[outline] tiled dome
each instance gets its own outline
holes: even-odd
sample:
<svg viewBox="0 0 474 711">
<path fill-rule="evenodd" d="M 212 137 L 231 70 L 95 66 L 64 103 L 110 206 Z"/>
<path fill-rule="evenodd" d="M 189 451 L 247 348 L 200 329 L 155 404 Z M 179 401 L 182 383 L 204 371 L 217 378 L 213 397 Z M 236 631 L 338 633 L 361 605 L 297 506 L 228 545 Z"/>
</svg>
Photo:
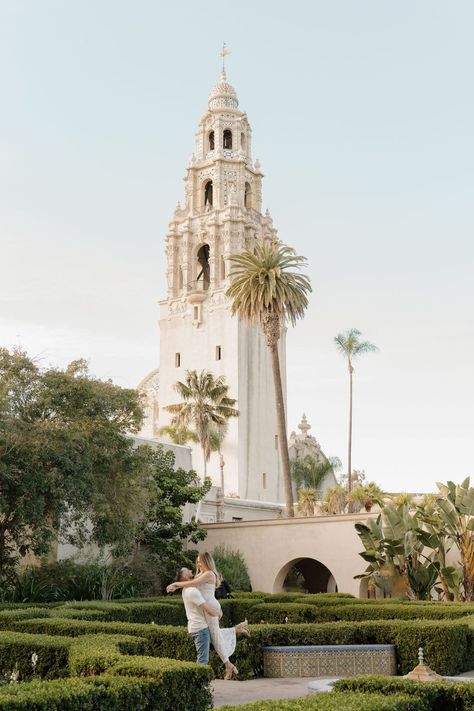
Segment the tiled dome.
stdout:
<svg viewBox="0 0 474 711">
<path fill-rule="evenodd" d="M 215 86 L 210 95 L 208 101 L 209 110 L 225 108 L 237 109 L 239 103 L 235 89 L 228 83 L 225 71 L 223 69 L 220 82 Z"/>
</svg>

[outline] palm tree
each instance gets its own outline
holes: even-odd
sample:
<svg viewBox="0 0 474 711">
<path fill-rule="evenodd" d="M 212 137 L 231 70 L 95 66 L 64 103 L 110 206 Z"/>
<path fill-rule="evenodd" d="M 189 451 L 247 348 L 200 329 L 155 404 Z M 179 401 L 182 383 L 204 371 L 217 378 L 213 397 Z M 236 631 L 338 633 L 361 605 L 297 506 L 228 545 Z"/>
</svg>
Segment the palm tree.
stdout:
<svg viewBox="0 0 474 711">
<path fill-rule="evenodd" d="M 209 433 L 209 443 L 211 452 L 216 452 L 219 454 L 220 474 L 220 486 L 223 497 L 224 495 L 224 461 L 222 453 L 222 446 L 227 435 L 228 427 L 228 422 L 225 422 L 222 426 L 211 425 Z"/>
<path fill-rule="evenodd" d="M 168 436 L 174 444 L 181 445 L 185 445 L 189 442 L 199 442 L 199 438 L 195 432 L 185 427 L 174 427 L 170 425 L 161 427 L 158 431 L 160 433 L 158 434 Z"/>
<path fill-rule="evenodd" d="M 348 450 L 348 490 L 350 491 L 352 487 L 352 411 L 353 389 L 353 360 L 358 356 L 364 353 L 378 350 L 375 345 L 367 341 L 360 341 L 361 332 L 356 329 L 351 329 L 348 331 L 337 335 L 334 339 L 336 345 L 339 351 L 347 360 L 350 383 L 349 410 L 349 427 Z"/>
<path fill-rule="evenodd" d="M 318 500 L 318 493 L 315 489 L 311 488 L 300 488 L 298 491 L 298 504 L 297 509 L 306 517 L 313 516 L 315 507 Z"/>
<path fill-rule="evenodd" d="M 314 490 L 319 493 L 323 482 L 327 475 L 334 472 L 334 470 L 341 467 L 341 462 L 336 456 L 319 462 L 310 454 L 306 454 L 303 458 L 296 458 L 291 463 L 291 470 L 293 478 L 298 487 L 306 488 Z"/>
<path fill-rule="evenodd" d="M 259 325 L 263 333 L 267 345 L 270 349 L 276 402 L 278 438 L 284 480 L 287 515 L 293 517 L 294 511 L 286 428 L 286 419 L 278 349 L 278 343 L 286 320 L 294 326 L 298 318 L 302 318 L 308 303 L 307 293 L 311 291 L 309 277 L 297 272 L 306 261 L 305 257 L 295 255 L 294 250 L 276 241 L 262 238 L 256 241 L 253 249 L 230 257 L 233 266 L 231 274 L 232 282 L 226 293 L 232 300 L 232 314 L 237 314 L 242 321 Z"/>
<path fill-rule="evenodd" d="M 229 387 L 222 376 L 215 377 L 210 371 L 203 370 L 199 373 L 195 370 L 185 372 L 185 382 L 178 381 L 174 387 L 182 399 L 180 403 L 169 405 L 164 408 L 172 414 L 171 427 L 180 430 L 185 429 L 192 423 L 203 453 L 204 473 L 204 480 L 207 476 L 207 463 L 210 458 L 211 451 L 210 438 L 210 430 L 212 426 L 223 427 L 231 417 L 236 417 L 240 414 L 234 407 L 236 400 L 228 396 Z M 196 517 L 199 517 L 200 507 L 199 503 Z"/>
</svg>

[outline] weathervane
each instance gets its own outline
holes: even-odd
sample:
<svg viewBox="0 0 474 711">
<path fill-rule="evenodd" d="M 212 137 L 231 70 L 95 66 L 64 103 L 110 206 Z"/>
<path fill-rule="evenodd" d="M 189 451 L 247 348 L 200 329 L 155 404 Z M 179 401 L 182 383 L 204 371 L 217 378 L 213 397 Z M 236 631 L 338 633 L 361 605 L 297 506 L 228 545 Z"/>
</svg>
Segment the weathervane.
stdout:
<svg viewBox="0 0 474 711">
<path fill-rule="evenodd" d="M 228 50 L 225 42 L 223 42 L 222 48 L 219 54 L 222 58 L 222 73 L 225 77 L 226 72 L 225 71 L 225 57 L 231 54 L 230 50 Z"/>
</svg>

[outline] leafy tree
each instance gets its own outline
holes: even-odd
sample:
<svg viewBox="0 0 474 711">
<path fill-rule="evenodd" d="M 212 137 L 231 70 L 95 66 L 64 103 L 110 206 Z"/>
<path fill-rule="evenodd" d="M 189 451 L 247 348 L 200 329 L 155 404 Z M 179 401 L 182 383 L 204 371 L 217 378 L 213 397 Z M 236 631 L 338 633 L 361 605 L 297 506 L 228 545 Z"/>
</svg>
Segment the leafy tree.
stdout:
<svg viewBox="0 0 474 711">
<path fill-rule="evenodd" d="M 463 601 L 471 602 L 474 598 L 474 488 L 470 486 L 470 478 L 468 476 L 459 486 L 448 480 L 447 485 L 437 483 L 440 494 L 433 512 L 419 508 L 420 514 L 427 525 L 431 526 L 431 538 L 424 539 L 424 543 L 433 549 L 435 553 L 446 550 L 446 553 L 453 546 L 457 549 L 458 561 L 455 565 L 447 566 L 440 558 L 440 572 L 442 580 L 452 596 Z"/>
<path fill-rule="evenodd" d="M 278 349 L 278 345 L 284 325 L 288 321 L 293 325 L 303 316 L 308 304 L 307 294 L 311 291 L 310 279 L 297 271 L 307 261 L 304 257 L 296 255 L 294 250 L 276 241 L 263 238 L 255 242 L 253 249 L 231 256 L 232 270 L 231 274 L 232 282 L 226 293 L 232 300 L 232 313 L 238 315 L 242 321 L 259 325 L 271 354 L 277 415 L 278 436 L 284 481 L 287 515 L 294 516 L 293 496 L 286 427 L 286 418 Z"/>
<path fill-rule="evenodd" d="M 65 369 L 42 369 L 22 351 L 0 349 L 0 588 L 11 580 L 17 560 L 30 552 L 40 556 L 48 551 L 52 540 L 62 531 L 67 540 L 79 544 L 89 538 L 102 546 L 132 537 L 146 498 L 147 456 L 125 433 L 137 431 L 142 421 L 142 412 L 138 393 L 90 377 L 85 361 L 75 361 Z"/>
<path fill-rule="evenodd" d="M 354 372 L 353 362 L 355 358 L 364 353 L 378 350 L 375 345 L 367 341 L 360 341 L 361 332 L 356 329 L 351 329 L 345 333 L 338 334 L 334 339 L 336 345 L 340 353 L 346 358 L 348 367 L 350 384 L 349 403 L 349 426 L 348 449 L 348 490 L 350 491 L 352 487 L 352 411 L 353 389 L 353 370 Z"/>
<path fill-rule="evenodd" d="M 205 539 L 206 531 L 202 529 L 197 521 L 184 522 L 183 507 L 188 503 L 197 504 L 210 489 L 211 483 L 208 478 L 200 485 L 196 472 L 174 467 L 175 457 L 173 451 L 165 451 L 161 446 L 154 450 L 149 450 L 151 465 L 151 477 L 149 483 L 149 501 L 136 532 L 137 548 L 144 544 L 159 572 L 163 585 L 173 580 L 178 566 L 192 566 L 192 556 L 183 549 L 183 543 L 189 540 L 195 543 Z"/>
<path fill-rule="evenodd" d="M 182 399 L 180 403 L 169 405 L 165 408 L 172 415 L 171 426 L 178 429 L 184 429 L 192 424 L 199 440 L 203 452 L 204 472 L 204 479 L 207 475 L 207 464 L 211 454 L 210 433 L 212 427 L 223 427 L 230 418 L 239 416 L 239 412 L 235 408 L 236 400 L 228 396 L 229 388 L 223 376 L 216 377 L 209 371 L 203 370 L 199 373 L 195 370 L 187 370 L 185 376 L 185 382 L 178 381 L 175 385 L 175 390 Z M 198 519 L 200 512 L 200 502 L 196 516 Z"/>
<path fill-rule="evenodd" d="M 217 569 L 221 575 L 234 591 L 251 591 L 251 585 L 247 566 L 241 552 L 232 549 L 226 546 L 222 545 L 215 548 L 212 554 L 216 564 Z"/>
<path fill-rule="evenodd" d="M 403 595 L 413 599 L 429 599 L 433 587 L 438 577 L 438 567 L 424 550 L 425 546 L 418 533 L 421 526 L 420 514 L 416 511 L 411 514 L 407 505 L 396 506 L 389 504 L 383 508 L 376 520 L 369 520 L 366 524 L 358 523 L 354 526 L 366 549 L 359 555 L 370 564 L 365 573 L 355 577 L 371 579 L 388 594 L 395 595 Z"/>
</svg>

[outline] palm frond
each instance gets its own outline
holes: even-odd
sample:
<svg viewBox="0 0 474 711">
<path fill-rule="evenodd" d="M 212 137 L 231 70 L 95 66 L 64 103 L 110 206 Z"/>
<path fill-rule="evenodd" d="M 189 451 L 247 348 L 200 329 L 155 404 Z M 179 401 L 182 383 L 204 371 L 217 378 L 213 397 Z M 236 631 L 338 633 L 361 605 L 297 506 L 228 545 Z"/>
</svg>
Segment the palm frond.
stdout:
<svg viewBox="0 0 474 711">
<path fill-rule="evenodd" d="M 362 334 L 358 329 L 353 328 L 344 333 L 340 333 L 334 337 L 334 341 L 337 348 L 342 355 L 350 360 L 363 353 L 376 351 L 379 349 L 375 345 L 367 341 L 360 341 L 359 338 Z"/>
<path fill-rule="evenodd" d="M 226 293 L 232 300 L 232 314 L 238 313 L 242 320 L 252 323 L 261 322 L 263 313 L 270 312 L 277 314 L 281 321 L 288 320 L 294 325 L 297 319 L 302 318 L 308 304 L 307 294 L 312 291 L 309 277 L 294 270 L 300 270 L 306 263 L 306 258 L 295 254 L 294 250 L 281 243 L 265 239 L 261 239 L 256 242 L 254 251 L 247 251 L 229 257 L 232 264 L 231 276 L 232 282 Z"/>
<path fill-rule="evenodd" d="M 209 460 L 212 448 L 210 436 L 210 427 L 223 428 L 231 417 L 238 417 L 239 411 L 234 407 L 236 400 L 230 397 L 228 393 L 229 388 L 223 376 L 214 376 L 210 371 L 204 370 L 200 371 L 188 370 L 185 374 L 184 382 L 178 381 L 175 385 L 176 392 L 182 398 L 182 402 L 166 406 L 165 408 L 171 415 L 171 427 L 177 429 L 185 429 L 192 424 L 203 451 L 205 461 Z"/>
</svg>

